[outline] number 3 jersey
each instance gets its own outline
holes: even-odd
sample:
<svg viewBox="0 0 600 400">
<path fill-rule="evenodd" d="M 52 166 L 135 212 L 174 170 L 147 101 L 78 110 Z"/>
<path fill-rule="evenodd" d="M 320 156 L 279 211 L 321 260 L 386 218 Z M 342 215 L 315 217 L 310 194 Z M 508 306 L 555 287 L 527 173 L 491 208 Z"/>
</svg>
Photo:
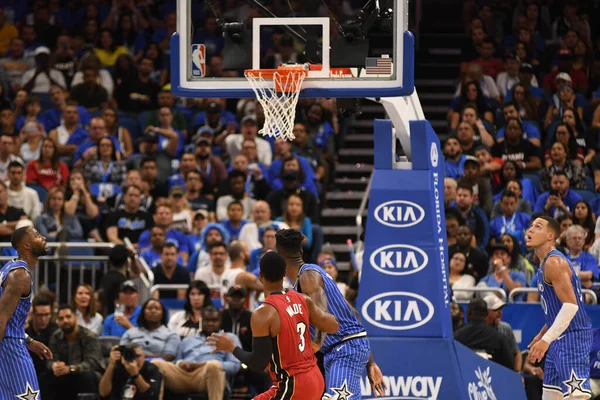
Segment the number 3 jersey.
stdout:
<svg viewBox="0 0 600 400">
<path fill-rule="evenodd" d="M 544 268 L 546 260 L 552 256 L 558 256 L 567 262 L 571 271 L 571 284 L 575 292 L 577 303 L 579 308 L 576 314 L 563 334 L 582 330 L 591 329 L 591 321 L 585 311 L 582 291 L 580 281 L 573 267 L 567 258 L 559 251 L 553 248 L 542 262 L 537 274 L 538 286 L 538 292 L 540 296 L 541 305 L 544 313 L 548 328 L 553 324 L 557 315 L 562 307 L 562 303 L 558 297 L 552 285 L 547 283 L 544 279 Z"/>
<path fill-rule="evenodd" d="M 309 327 L 309 313 L 306 301 L 302 295 L 292 290 L 271 293 L 263 302 L 277 309 L 280 321 L 280 330 L 278 335 L 272 338 L 273 342 L 273 355 L 269 367 L 273 380 L 282 381 L 292 376 L 308 372 L 315 366 L 317 361 L 311 346 L 311 339 Z"/>
</svg>

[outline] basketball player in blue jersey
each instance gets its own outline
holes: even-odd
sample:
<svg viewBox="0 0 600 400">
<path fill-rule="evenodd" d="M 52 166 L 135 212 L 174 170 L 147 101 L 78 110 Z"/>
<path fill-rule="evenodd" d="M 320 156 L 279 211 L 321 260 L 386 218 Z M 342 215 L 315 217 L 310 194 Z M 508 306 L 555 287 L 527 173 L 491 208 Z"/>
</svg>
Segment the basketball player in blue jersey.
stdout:
<svg viewBox="0 0 600 400">
<path fill-rule="evenodd" d="M 589 356 L 592 343 L 591 322 L 583 307 L 584 303 L 579 280 L 571 264 L 565 256 L 553 247 L 560 234 L 560 224 L 551 217 L 543 216 L 534 220 L 526 234 L 526 246 L 534 250 L 541 263 L 538 273 L 538 289 L 542 307 L 547 323 L 529 345 L 529 361 L 533 363 L 540 362 L 546 354 L 542 400 L 577 399 L 589 399 L 591 395 L 589 376 Z"/>
<path fill-rule="evenodd" d="M 42 359 L 48 360 L 53 358 L 51 351 L 42 343 L 34 340 L 25 334 L 25 323 L 31 307 L 32 289 L 32 269 L 37 262 L 38 257 L 47 254 L 46 239 L 32 227 L 28 226 L 15 230 L 11 238 L 11 243 L 19 256 L 5 264 L 0 270 L 0 400 L 39 400 L 39 386 L 33 363 L 29 353 L 28 348 Z"/>
<path fill-rule="evenodd" d="M 309 296 L 315 304 L 336 317 L 340 326 L 338 333 L 326 335 L 311 325 L 312 345 L 315 352 L 320 350 L 324 355 L 325 381 L 325 394 L 323 399 L 334 400 L 356 400 L 361 399 L 361 380 L 366 367 L 369 379 L 375 396 L 384 396 L 386 387 L 381 371 L 372 358 L 370 347 L 365 328 L 360 321 L 357 313 L 347 302 L 339 290 L 335 281 L 321 268 L 317 264 L 304 264 L 303 257 L 302 244 L 305 238 L 299 231 L 292 229 L 282 229 L 276 233 L 276 244 L 277 252 L 286 260 L 287 275 L 294 283 L 294 289 Z"/>
</svg>

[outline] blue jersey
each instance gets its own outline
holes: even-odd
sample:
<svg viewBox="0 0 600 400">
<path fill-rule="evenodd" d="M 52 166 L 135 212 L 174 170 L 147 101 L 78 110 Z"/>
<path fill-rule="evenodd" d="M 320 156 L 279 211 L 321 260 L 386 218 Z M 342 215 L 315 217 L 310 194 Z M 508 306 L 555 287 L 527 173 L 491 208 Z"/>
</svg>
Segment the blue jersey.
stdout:
<svg viewBox="0 0 600 400">
<path fill-rule="evenodd" d="M 8 321 L 5 332 L 5 337 L 24 339 L 25 337 L 25 325 L 30 309 L 31 305 L 32 289 L 27 297 L 21 297 L 15 310 L 12 316 Z M 31 279 L 31 273 L 25 261 L 16 259 L 13 259 L 4 265 L 0 270 L 0 298 L 1 298 L 5 289 L 1 286 L 6 278 L 11 271 L 21 268 L 23 268 L 29 273 Z"/>
<path fill-rule="evenodd" d="M 323 281 L 325 294 L 327 299 L 328 307 L 327 311 L 336 317 L 340 327 L 338 332 L 334 334 L 327 334 L 321 350 L 325 354 L 349 336 L 365 332 L 365 328 L 359 320 L 349 305 L 340 291 L 335 281 L 321 268 L 317 265 L 313 264 L 305 264 L 300 268 L 298 279 L 294 287 L 295 290 L 302 293 L 300 285 L 300 278 L 303 272 L 307 270 L 314 270 L 321 274 Z M 314 338 L 314 332 L 315 328 L 311 325 L 311 333 Z"/>
<path fill-rule="evenodd" d="M 564 254 L 553 248 L 542 262 L 540 267 L 537 273 L 538 289 L 540 296 L 541 305 L 544 312 L 547 325 L 549 328 L 553 324 L 557 315 L 562 307 L 562 303 L 556 294 L 552 285 L 545 282 L 543 273 L 546 260 L 553 255 L 561 258 L 567 262 L 571 271 L 571 284 L 574 289 L 579 309 L 567 328 L 564 332 L 564 334 L 572 332 L 591 329 L 591 321 L 584 309 L 584 304 L 580 281 L 568 258 Z"/>
</svg>

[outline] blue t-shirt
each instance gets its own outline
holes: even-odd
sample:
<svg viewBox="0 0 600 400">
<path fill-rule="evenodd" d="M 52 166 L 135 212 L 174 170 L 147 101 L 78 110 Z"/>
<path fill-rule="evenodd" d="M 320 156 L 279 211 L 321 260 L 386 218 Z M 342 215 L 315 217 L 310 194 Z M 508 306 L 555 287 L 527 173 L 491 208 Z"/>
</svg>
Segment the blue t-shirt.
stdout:
<svg viewBox="0 0 600 400">
<path fill-rule="evenodd" d="M 231 241 L 232 240 L 237 240 L 239 236 L 240 232 L 242 228 L 247 222 L 246 220 L 241 220 L 240 226 L 237 228 L 233 227 L 230 221 L 229 220 L 225 220 L 220 223 L 223 228 L 229 233 Z"/>
<path fill-rule="evenodd" d="M 446 160 L 444 164 L 445 166 L 445 176 L 449 178 L 458 179 L 462 177 L 464 173 L 464 166 L 466 159 L 466 155 L 462 154 L 457 162 Z"/>
<path fill-rule="evenodd" d="M 495 275 L 492 273 L 482 278 L 480 282 L 484 282 L 488 287 L 500 288 L 504 290 L 508 296 L 509 293 L 503 281 L 498 282 L 495 278 Z M 526 278 L 524 273 L 520 271 L 515 271 L 511 270 L 509 273 L 510 278 L 515 282 L 521 284 L 525 288 L 527 287 Z M 514 298 L 518 301 L 524 301 L 526 298 L 526 294 L 522 293 Z"/>
<path fill-rule="evenodd" d="M 171 229 L 166 232 L 166 241 L 174 244 L 177 246 L 178 252 L 184 252 L 189 254 L 188 241 L 184 233 L 177 230 Z M 138 247 L 141 251 L 147 249 L 151 247 L 150 238 L 150 230 L 146 230 L 141 233 L 138 243 Z"/>
<path fill-rule="evenodd" d="M 75 154 L 73 161 L 75 162 L 82 158 L 84 153 L 89 149 L 98 145 L 95 143 L 89 137 L 83 141 L 78 147 Z M 118 152 L 122 152 L 118 140 L 115 136 L 109 135 L 108 136 L 112 141 L 116 151 Z"/>
<path fill-rule="evenodd" d="M 49 131 L 58 127 L 61 126 L 62 112 L 55 108 L 53 108 L 43 112 L 39 117 L 43 122 L 45 129 Z M 78 123 L 84 126 L 88 126 L 91 120 L 91 116 L 87 109 L 78 105 L 77 107 L 79 115 L 79 119 Z"/>
<path fill-rule="evenodd" d="M 533 121 L 522 120 L 523 135 L 523 139 L 537 139 L 541 140 L 541 134 L 538 125 Z M 497 131 L 496 139 L 504 139 L 505 135 L 505 126 Z"/>
<path fill-rule="evenodd" d="M 532 97 L 538 99 L 545 100 L 546 96 L 545 92 L 542 88 L 531 86 L 529 87 Z M 506 97 L 504 101 L 506 103 L 512 101 L 512 93 L 514 89 L 514 85 L 508 92 Z"/>
<path fill-rule="evenodd" d="M 105 318 L 103 325 L 103 329 L 102 336 L 112 336 L 121 337 L 128 330 L 116 322 L 114 320 L 115 314 L 111 314 Z M 138 304 L 131 316 L 128 317 L 128 319 L 134 327 L 137 327 L 137 321 L 142 309 Z"/>
<path fill-rule="evenodd" d="M 525 231 L 529 228 L 531 216 L 517 211 L 511 218 L 507 218 L 502 215 L 498 216 L 490 222 L 490 237 L 496 238 L 496 241 L 500 241 L 503 234 L 507 233 L 516 237 L 523 252 L 525 252 Z"/>
<path fill-rule="evenodd" d="M 583 251 L 576 257 L 572 257 L 569 253 L 566 258 L 570 261 L 572 266 L 576 273 L 587 271 L 593 271 L 593 279 L 598 279 L 599 275 L 598 262 L 594 256 L 588 252 Z"/>
<path fill-rule="evenodd" d="M 158 266 L 161 262 L 160 254 L 156 252 L 153 248 L 149 248 L 138 255 L 146 261 L 147 265 L 151 268 Z M 183 261 L 180 254 L 177 254 L 177 265 L 184 265 Z"/>
<path fill-rule="evenodd" d="M 522 187 L 522 198 L 529 201 L 533 208 L 536 203 L 538 196 L 537 191 L 532 181 L 528 178 L 524 178 L 520 180 Z M 492 197 L 494 201 L 499 201 L 505 189 L 503 189 Z"/>
<path fill-rule="evenodd" d="M 566 195 L 562 200 L 565 205 L 571 213 L 575 210 L 575 206 L 577 202 L 583 200 L 579 194 L 574 191 L 569 189 Z M 544 208 L 548 199 L 550 195 L 550 192 L 545 192 L 539 196 L 535 205 L 534 209 L 534 213 L 544 212 Z M 561 216 L 563 212 L 555 207 L 550 209 L 549 215 L 555 219 Z"/>
</svg>

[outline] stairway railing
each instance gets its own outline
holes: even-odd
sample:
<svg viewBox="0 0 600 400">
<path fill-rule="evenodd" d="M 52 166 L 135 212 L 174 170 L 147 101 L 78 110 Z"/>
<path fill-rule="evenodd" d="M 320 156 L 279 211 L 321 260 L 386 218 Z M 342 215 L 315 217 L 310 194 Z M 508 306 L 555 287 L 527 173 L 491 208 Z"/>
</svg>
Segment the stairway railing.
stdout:
<svg viewBox="0 0 600 400">
<path fill-rule="evenodd" d="M 366 208 L 369 196 L 370 189 L 372 184 L 373 172 L 371 172 L 366 188 L 364 193 L 355 219 L 357 235 L 357 241 L 360 241 L 360 237 L 363 231 L 362 220 L 363 220 L 362 215 Z"/>
</svg>

